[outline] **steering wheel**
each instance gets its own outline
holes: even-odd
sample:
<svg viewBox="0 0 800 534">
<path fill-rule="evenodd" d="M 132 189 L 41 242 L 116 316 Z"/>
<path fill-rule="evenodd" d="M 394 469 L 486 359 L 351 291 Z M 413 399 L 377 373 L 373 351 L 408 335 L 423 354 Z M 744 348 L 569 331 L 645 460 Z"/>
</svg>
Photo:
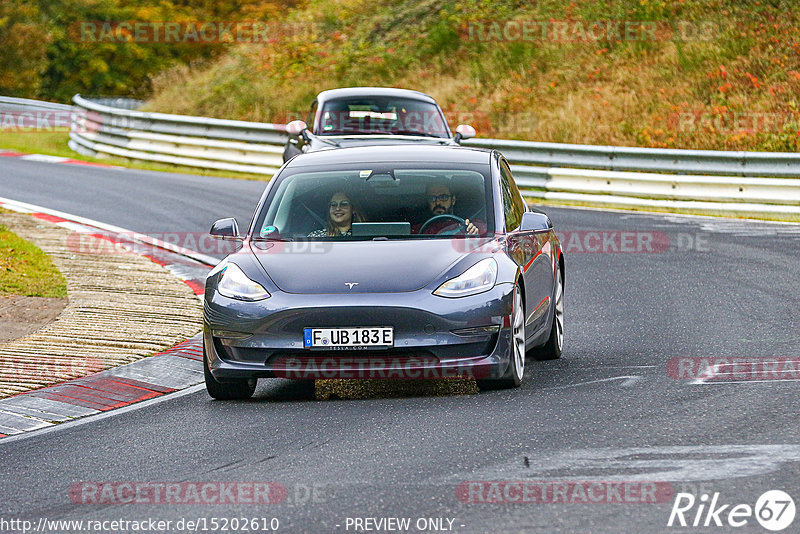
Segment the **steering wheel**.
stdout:
<svg viewBox="0 0 800 534">
<path fill-rule="evenodd" d="M 423 223 L 418 232 L 420 234 L 424 233 L 424 230 L 436 222 L 444 220 L 452 220 L 458 223 L 458 227 L 454 229 L 442 230 L 435 235 L 456 235 L 460 233 L 466 233 L 466 227 L 467 229 L 466 221 L 460 217 L 450 214 L 441 214 L 432 217 Z"/>
</svg>

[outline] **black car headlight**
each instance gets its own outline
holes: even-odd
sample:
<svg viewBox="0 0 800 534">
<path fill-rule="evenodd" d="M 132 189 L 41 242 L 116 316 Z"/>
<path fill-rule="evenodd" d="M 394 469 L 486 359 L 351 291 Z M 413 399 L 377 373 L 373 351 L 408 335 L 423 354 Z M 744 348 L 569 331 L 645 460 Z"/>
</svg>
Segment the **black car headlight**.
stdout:
<svg viewBox="0 0 800 534">
<path fill-rule="evenodd" d="M 248 278 L 242 270 L 236 264 L 228 263 L 222 270 L 217 286 L 217 291 L 224 296 L 230 298 L 247 301 L 253 301 L 262 300 L 270 297 L 270 293 L 260 284 Z"/>
<path fill-rule="evenodd" d="M 434 291 L 435 295 L 452 298 L 457 297 L 461 297 L 473 295 L 487 291 L 494 287 L 497 278 L 498 268 L 497 261 L 493 258 L 487 258 L 480 261 L 468 269 L 462 274 L 443 283 Z"/>
</svg>

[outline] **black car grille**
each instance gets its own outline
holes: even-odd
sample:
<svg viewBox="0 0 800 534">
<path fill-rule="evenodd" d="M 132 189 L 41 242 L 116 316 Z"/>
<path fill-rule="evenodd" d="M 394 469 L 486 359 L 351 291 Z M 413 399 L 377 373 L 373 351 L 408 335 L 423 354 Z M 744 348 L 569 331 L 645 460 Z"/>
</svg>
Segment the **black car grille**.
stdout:
<svg viewBox="0 0 800 534">
<path fill-rule="evenodd" d="M 411 360 L 429 362 L 435 364 L 443 360 L 471 358 L 484 356 L 491 353 L 497 341 L 497 336 L 493 335 L 488 341 L 450 345 L 442 345 L 421 349 L 392 348 L 379 350 L 323 350 L 289 349 L 249 348 L 223 345 L 218 338 L 214 337 L 214 343 L 217 353 L 222 359 L 234 362 L 239 362 L 273 364 L 289 358 L 298 361 L 310 361 L 316 359 L 350 359 L 357 358 L 361 359 L 392 360 L 399 363 Z"/>
</svg>

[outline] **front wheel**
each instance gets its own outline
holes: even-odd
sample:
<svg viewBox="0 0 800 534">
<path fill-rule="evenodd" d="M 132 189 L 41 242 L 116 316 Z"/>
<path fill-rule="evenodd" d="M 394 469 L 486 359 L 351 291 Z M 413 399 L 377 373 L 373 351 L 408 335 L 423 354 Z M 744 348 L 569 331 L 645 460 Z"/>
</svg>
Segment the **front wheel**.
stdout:
<svg viewBox="0 0 800 534">
<path fill-rule="evenodd" d="M 536 360 L 542 361 L 559 359 L 562 353 L 564 338 L 564 296 L 563 283 L 560 266 L 556 270 L 555 278 L 554 313 L 553 322 L 548 340 L 543 346 L 535 350 L 532 354 Z"/>
<path fill-rule="evenodd" d="M 523 378 L 525 365 L 525 329 L 524 320 L 525 316 L 520 287 L 517 284 L 514 289 L 511 332 L 510 362 L 507 369 L 503 376 L 498 379 L 488 379 L 478 380 L 477 383 L 480 389 L 505 389 L 520 386 Z"/>
<path fill-rule="evenodd" d="M 255 391 L 257 383 L 257 379 L 240 379 L 223 382 L 216 380 L 211 373 L 209 369 L 207 358 L 204 347 L 203 362 L 205 383 L 208 394 L 214 399 L 223 400 L 242 400 L 250 398 Z"/>
</svg>

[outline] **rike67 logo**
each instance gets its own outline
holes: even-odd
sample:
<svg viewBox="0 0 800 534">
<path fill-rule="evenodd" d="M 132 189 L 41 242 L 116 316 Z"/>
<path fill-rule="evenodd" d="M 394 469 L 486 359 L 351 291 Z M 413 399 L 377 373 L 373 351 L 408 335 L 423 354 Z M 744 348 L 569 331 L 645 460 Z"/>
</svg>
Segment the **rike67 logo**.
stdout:
<svg viewBox="0 0 800 534">
<path fill-rule="evenodd" d="M 702 494 L 698 500 L 692 493 L 678 493 L 673 504 L 667 526 L 696 527 L 729 527 L 736 528 L 748 525 L 753 518 L 764 528 L 770 531 L 782 531 L 792 524 L 796 513 L 795 503 L 790 495 L 780 490 L 771 490 L 762 494 L 757 500 L 754 507 L 748 504 L 732 504 L 723 502 L 719 492 L 715 492 L 710 498 L 708 494 Z"/>
</svg>

